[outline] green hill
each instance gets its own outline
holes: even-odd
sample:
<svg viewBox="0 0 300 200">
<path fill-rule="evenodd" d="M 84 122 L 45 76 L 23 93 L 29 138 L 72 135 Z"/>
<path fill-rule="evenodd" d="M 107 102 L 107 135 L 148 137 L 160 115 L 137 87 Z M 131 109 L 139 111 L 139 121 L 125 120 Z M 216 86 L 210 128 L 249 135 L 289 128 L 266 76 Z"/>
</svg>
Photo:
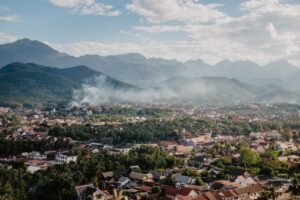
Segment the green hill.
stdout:
<svg viewBox="0 0 300 200">
<path fill-rule="evenodd" d="M 53 105 L 60 103 L 67 103 L 72 99 L 73 91 L 81 86 L 82 83 L 96 76 L 104 75 L 101 73 L 90 69 L 84 66 L 79 66 L 70 68 L 62 69 L 50 67 L 47 67 L 31 63 L 23 64 L 25 63 L 12 63 L 0 69 L 0 106 L 23 107 L 23 106 L 30 107 L 39 107 Z M 114 79 L 110 77 L 106 77 L 106 82 L 113 87 L 128 88 L 132 86 Z"/>
</svg>

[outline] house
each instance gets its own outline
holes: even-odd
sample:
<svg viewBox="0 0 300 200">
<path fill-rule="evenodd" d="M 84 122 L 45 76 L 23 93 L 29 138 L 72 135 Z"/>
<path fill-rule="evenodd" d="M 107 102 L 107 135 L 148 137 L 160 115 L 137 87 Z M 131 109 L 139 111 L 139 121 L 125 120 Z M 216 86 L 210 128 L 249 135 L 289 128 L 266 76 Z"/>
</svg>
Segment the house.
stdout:
<svg viewBox="0 0 300 200">
<path fill-rule="evenodd" d="M 58 152 L 55 157 L 55 159 L 57 162 L 66 163 L 75 162 L 77 161 L 77 157 L 79 157 L 75 155 L 71 152 L 67 151 L 63 152 Z"/>
<path fill-rule="evenodd" d="M 151 173 L 147 174 L 146 174 L 135 172 L 132 171 L 129 175 L 129 178 L 133 179 L 132 180 L 144 182 L 145 181 L 152 181 L 152 179 L 153 177 Z"/>
<path fill-rule="evenodd" d="M 205 135 L 201 135 L 197 137 L 186 139 L 183 140 L 183 144 L 186 146 L 193 146 L 195 148 L 199 148 L 201 147 L 203 143 L 211 142 L 212 140 L 211 134 L 203 134 Z"/>
<path fill-rule="evenodd" d="M 234 182 L 239 184 L 241 188 L 242 187 L 245 187 L 250 186 L 256 184 L 256 182 L 252 179 L 254 178 L 250 177 L 238 176 L 235 180 Z"/>
<path fill-rule="evenodd" d="M 296 145 L 292 142 L 285 142 L 279 141 L 277 142 L 276 143 L 277 149 L 280 151 L 292 150 L 293 151 L 297 150 L 297 149 Z"/>
<path fill-rule="evenodd" d="M 27 171 L 30 173 L 35 173 L 35 172 L 40 170 L 47 169 L 48 165 L 46 162 L 39 160 L 30 160 L 26 163 L 27 167 Z"/>
<path fill-rule="evenodd" d="M 173 154 L 178 155 L 182 154 L 184 155 L 188 155 L 192 152 L 194 147 L 192 146 L 176 145 L 168 145 L 166 149 L 170 152 L 171 156 Z"/>
<path fill-rule="evenodd" d="M 279 156 L 278 159 L 280 162 L 283 162 L 292 164 L 299 163 L 300 159 L 300 157 L 297 155 L 292 155 L 288 156 Z"/>
<path fill-rule="evenodd" d="M 181 184 L 179 185 L 186 184 L 190 184 L 192 182 L 192 178 L 188 176 L 180 175 L 179 174 L 176 178 L 176 184 Z"/>
<path fill-rule="evenodd" d="M 233 190 L 223 190 L 219 191 L 213 191 L 205 192 L 199 195 L 197 198 L 193 199 L 194 200 L 240 200 L 238 194 Z"/>
<path fill-rule="evenodd" d="M 216 193 L 214 192 L 205 192 L 201 194 L 197 197 L 192 200 L 220 200 L 220 199 Z"/>
<path fill-rule="evenodd" d="M 140 167 L 137 165 L 133 165 L 128 168 L 132 171 L 136 170 L 140 170 Z"/>
<path fill-rule="evenodd" d="M 107 172 L 103 172 L 102 175 L 104 179 L 109 180 L 107 179 L 112 179 L 114 175 L 113 171 L 109 171 Z"/>
<path fill-rule="evenodd" d="M 176 187 L 167 186 L 165 189 L 165 191 L 166 197 L 171 198 L 175 198 L 180 196 L 181 197 L 191 197 L 193 198 L 198 196 L 198 193 L 192 189 L 183 187 L 179 187 L 175 188 Z"/>
<path fill-rule="evenodd" d="M 225 180 L 219 180 L 215 181 L 212 185 L 212 188 L 217 190 L 222 189 L 231 189 L 235 188 L 240 187 L 240 184 L 238 183 L 233 183 L 229 181 Z"/>
<path fill-rule="evenodd" d="M 33 151 L 29 153 L 28 152 L 28 157 L 35 160 L 46 160 L 47 158 L 47 156 L 45 155 L 40 154 L 39 152 Z"/>
<path fill-rule="evenodd" d="M 151 193 L 152 189 L 152 187 L 144 185 L 143 185 L 139 187 L 137 187 L 135 188 L 144 193 L 149 193 L 147 194 Z"/>
<path fill-rule="evenodd" d="M 149 172 L 152 174 L 154 180 L 162 180 L 166 178 L 167 177 L 163 174 L 158 172 L 153 171 Z"/>
<path fill-rule="evenodd" d="M 225 200 L 233 200 L 238 199 L 238 194 L 233 190 L 221 190 L 223 191 L 219 191 L 217 194 L 220 199 Z"/>
<path fill-rule="evenodd" d="M 110 199 L 110 197 L 108 193 L 102 191 L 95 187 L 94 186 L 93 184 L 88 184 L 90 185 L 84 185 L 75 187 L 76 192 L 77 196 L 77 200 L 86 200 L 90 199 L 95 200 L 106 200 Z"/>
<path fill-rule="evenodd" d="M 291 199 L 291 195 L 289 189 L 292 184 L 290 180 L 289 179 L 281 178 L 274 178 L 267 181 L 266 180 L 265 186 L 268 188 L 275 188 L 277 198 L 280 199 Z"/>
<path fill-rule="evenodd" d="M 117 180 L 117 184 L 119 188 L 123 188 L 127 183 L 132 182 L 130 181 L 132 180 L 127 177 L 120 177 L 118 181 Z"/>
<path fill-rule="evenodd" d="M 242 188 L 238 188 L 234 190 L 238 195 L 240 200 L 253 200 L 258 199 L 261 195 L 261 194 L 265 189 L 259 184 L 255 184 L 253 185 L 247 186 Z"/>
<path fill-rule="evenodd" d="M 136 182 L 132 181 L 129 182 L 124 185 L 124 188 L 128 189 L 132 189 L 136 187 L 137 187 L 138 184 Z"/>
</svg>

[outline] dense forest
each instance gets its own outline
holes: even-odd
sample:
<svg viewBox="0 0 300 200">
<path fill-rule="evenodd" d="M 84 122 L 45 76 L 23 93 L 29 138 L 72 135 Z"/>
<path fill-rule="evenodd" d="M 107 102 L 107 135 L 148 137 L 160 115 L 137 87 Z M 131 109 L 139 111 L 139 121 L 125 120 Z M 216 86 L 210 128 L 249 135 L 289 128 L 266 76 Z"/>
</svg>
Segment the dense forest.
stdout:
<svg viewBox="0 0 300 200">
<path fill-rule="evenodd" d="M 95 139 L 105 143 L 111 144 L 132 143 L 146 143 L 155 142 L 163 140 L 172 140 L 176 141 L 180 140 L 182 136 L 180 131 L 184 129 L 194 135 L 211 132 L 214 135 L 222 134 L 220 135 L 247 135 L 252 132 L 266 131 L 271 130 L 276 130 L 283 132 L 288 129 L 300 129 L 300 122 L 291 120 L 283 121 L 255 121 L 251 122 L 245 121 L 234 121 L 225 119 L 216 121 L 212 120 L 204 120 L 185 117 L 183 118 L 179 118 L 172 120 L 160 120 L 154 119 L 136 123 L 125 123 L 118 125 L 107 125 L 96 126 L 88 124 L 82 125 L 63 126 L 59 125 L 49 127 L 49 134 L 53 136 L 63 136 L 70 137 L 75 140 L 84 140 Z"/>
<path fill-rule="evenodd" d="M 17 141 L 5 140 L 4 138 L 0 137 L 0 156 L 4 156 L 15 155 L 25 152 L 37 151 L 42 152 L 52 150 L 58 150 L 69 149 L 70 145 L 68 141 L 63 141 L 61 138 L 56 141 L 40 140 L 42 141 Z"/>
</svg>

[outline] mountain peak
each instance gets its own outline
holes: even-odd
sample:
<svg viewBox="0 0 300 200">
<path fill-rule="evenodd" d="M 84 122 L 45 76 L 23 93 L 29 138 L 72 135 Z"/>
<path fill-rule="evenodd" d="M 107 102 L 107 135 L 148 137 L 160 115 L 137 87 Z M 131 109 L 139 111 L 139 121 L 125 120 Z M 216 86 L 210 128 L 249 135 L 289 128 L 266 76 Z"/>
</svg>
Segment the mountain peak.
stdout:
<svg viewBox="0 0 300 200">
<path fill-rule="evenodd" d="M 27 38 L 24 38 L 22 39 L 17 40 L 13 43 L 29 43 L 33 41 Z"/>
<path fill-rule="evenodd" d="M 141 54 L 137 53 L 126 53 L 128 54 L 123 54 L 111 56 L 106 57 L 109 58 L 117 58 L 124 61 L 129 62 L 146 62 L 147 60 L 147 58 Z"/>
<path fill-rule="evenodd" d="M 32 40 L 25 38 L 24 38 L 11 43 L 0 45 L 0 66 L 3 66 L 13 62 L 35 62 L 41 64 L 46 64 L 42 62 L 39 62 L 44 59 L 52 60 L 55 57 L 63 57 L 63 54 L 61 54 L 46 44 L 37 40 Z"/>
<path fill-rule="evenodd" d="M 286 60 L 285 59 L 281 59 L 270 63 L 264 66 L 267 68 L 280 68 L 287 69 L 287 68 L 291 70 L 291 69 L 295 70 L 297 69 L 298 71 L 298 67 L 297 67 L 290 63 Z"/>
<path fill-rule="evenodd" d="M 195 60 L 189 60 L 185 62 L 186 64 L 191 63 L 205 64 L 208 64 L 206 63 L 201 59 L 197 59 Z"/>
<path fill-rule="evenodd" d="M 17 40 L 14 42 L 1 45 L 1 46 L 5 46 L 11 48 L 30 48 L 29 50 L 33 51 L 36 50 L 36 51 L 47 50 L 49 52 L 57 52 L 57 51 L 53 49 L 53 48 L 42 42 L 37 40 L 31 40 L 27 38 L 22 38 L 24 39 Z"/>
<path fill-rule="evenodd" d="M 215 64 L 215 66 L 221 65 L 225 65 L 232 64 L 232 62 L 228 59 L 224 59 Z"/>
</svg>

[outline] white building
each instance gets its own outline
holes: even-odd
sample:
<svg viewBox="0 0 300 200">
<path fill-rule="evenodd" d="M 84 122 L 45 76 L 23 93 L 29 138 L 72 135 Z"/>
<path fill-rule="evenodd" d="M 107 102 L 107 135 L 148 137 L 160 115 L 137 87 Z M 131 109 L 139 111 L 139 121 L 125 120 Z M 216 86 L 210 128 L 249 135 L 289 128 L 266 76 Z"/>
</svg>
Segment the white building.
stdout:
<svg viewBox="0 0 300 200">
<path fill-rule="evenodd" d="M 35 160 L 46 160 L 47 158 L 47 156 L 39 153 L 40 152 L 33 151 L 29 153 L 28 152 L 28 157 Z"/>
<path fill-rule="evenodd" d="M 203 134 L 205 135 L 200 135 L 196 137 L 183 140 L 183 144 L 187 146 L 193 146 L 195 148 L 199 147 L 204 143 L 211 142 L 212 140 L 211 134 Z"/>
<path fill-rule="evenodd" d="M 55 160 L 59 162 L 66 163 L 70 163 L 71 161 L 76 162 L 78 157 L 78 156 L 75 155 L 71 152 L 66 151 L 64 152 L 58 152 L 55 157 Z"/>
</svg>

